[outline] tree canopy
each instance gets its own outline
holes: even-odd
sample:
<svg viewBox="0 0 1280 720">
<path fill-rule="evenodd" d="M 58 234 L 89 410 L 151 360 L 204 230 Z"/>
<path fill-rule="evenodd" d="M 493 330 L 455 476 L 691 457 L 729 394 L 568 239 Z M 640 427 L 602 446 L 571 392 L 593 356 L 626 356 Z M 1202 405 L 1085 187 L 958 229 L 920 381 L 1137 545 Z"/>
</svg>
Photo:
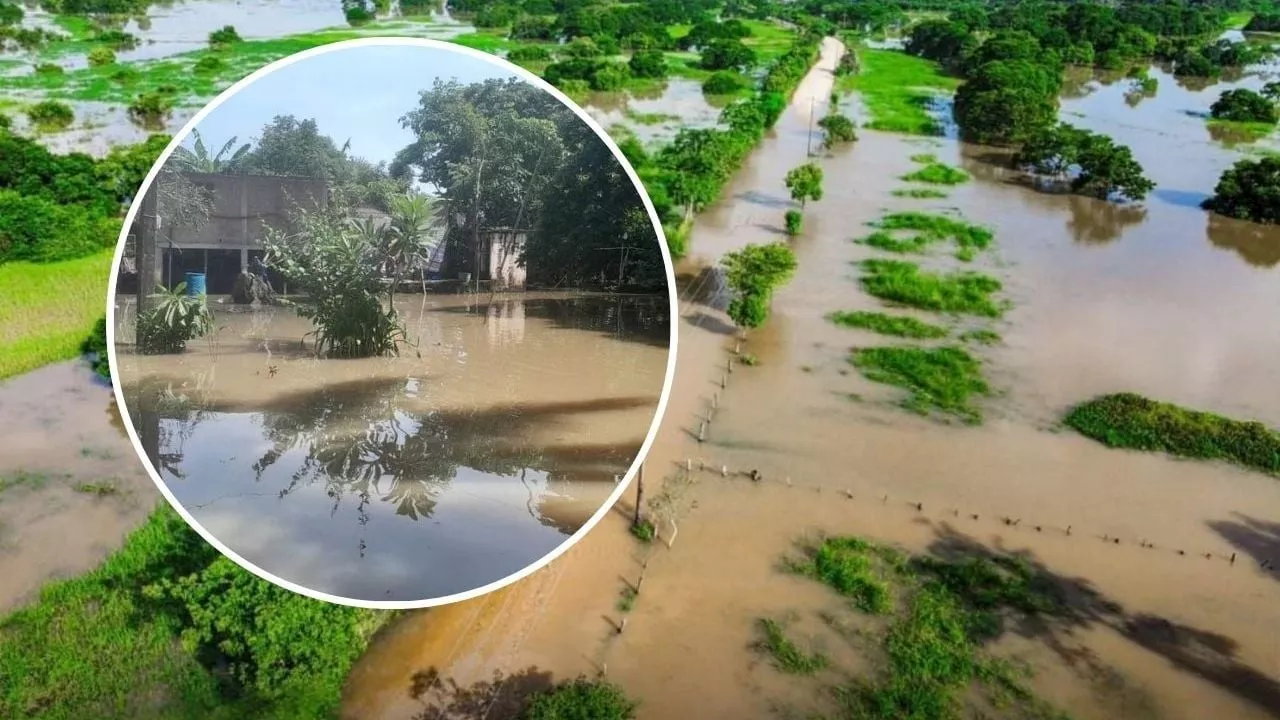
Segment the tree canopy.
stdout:
<svg viewBox="0 0 1280 720">
<path fill-rule="evenodd" d="M 1245 88 L 1225 91 L 1211 107 L 1211 114 L 1214 119 L 1237 122 L 1257 122 L 1275 125 L 1280 119 L 1275 102 L 1259 93 Z"/>
<path fill-rule="evenodd" d="M 1275 224 L 1280 223 L 1280 157 L 1269 156 L 1256 160 L 1242 160 L 1224 172 L 1216 186 L 1214 193 L 1203 205 L 1208 210 L 1230 217 L 1264 223 Z"/>
</svg>

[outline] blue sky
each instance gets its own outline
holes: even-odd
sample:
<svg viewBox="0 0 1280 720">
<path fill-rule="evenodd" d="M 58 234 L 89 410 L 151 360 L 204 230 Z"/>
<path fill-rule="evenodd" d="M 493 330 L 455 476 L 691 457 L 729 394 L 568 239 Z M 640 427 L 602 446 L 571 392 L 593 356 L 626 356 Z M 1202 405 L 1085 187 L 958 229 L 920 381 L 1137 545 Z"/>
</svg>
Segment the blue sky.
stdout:
<svg viewBox="0 0 1280 720">
<path fill-rule="evenodd" d="M 250 141 L 277 115 L 292 114 L 300 120 L 315 118 L 321 133 L 331 136 L 339 147 L 350 137 L 352 154 L 374 162 L 391 160 L 397 151 L 414 140 L 412 133 L 402 128 L 398 119 L 416 106 L 419 91 L 430 88 L 436 78 L 466 83 L 517 76 L 494 64 L 469 55 L 431 47 L 398 45 L 394 46 L 359 46 L 320 54 L 277 69 L 238 91 L 203 119 L 197 128 L 212 153 L 233 136 L 238 138 L 237 145 Z M 188 136 L 182 144 L 190 148 L 195 138 Z"/>
</svg>

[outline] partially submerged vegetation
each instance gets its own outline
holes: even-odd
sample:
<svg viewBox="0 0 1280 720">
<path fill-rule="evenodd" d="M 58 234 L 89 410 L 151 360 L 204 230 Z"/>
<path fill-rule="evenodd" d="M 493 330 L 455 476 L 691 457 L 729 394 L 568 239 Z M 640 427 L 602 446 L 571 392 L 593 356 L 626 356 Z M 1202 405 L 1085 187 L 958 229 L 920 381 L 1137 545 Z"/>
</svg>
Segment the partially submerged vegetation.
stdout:
<svg viewBox="0 0 1280 720">
<path fill-rule="evenodd" d="M 959 219 L 940 214 L 905 211 L 887 215 L 874 223 L 878 231 L 862 241 L 866 244 L 892 252 L 917 252 L 939 241 L 950 240 L 956 245 L 956 258 L 966 262 L 973 259 L 978 252 L 988 249 L 995 238 L 990 229 Z M 893 233 L 911 232 L 915 234 L 906 239 Z"/>
<path fill-rule="evenodd" d="M 806 652 L 787 636 L 785 627 L 778 621 L 768 618 L 762 618 L 758 621 L 762 638 L 757 644 L 758 649 L 771 657 L 772 663 L 780 672 L 796 675 L 811 675 L 827 667 L 828 661 L 826 656 L 818 651 Z"/>
<path fill-rule="evenodd" d="M 1280 191 L 1280 156 L 1267 155 L 1255 160 L 1243 159 L 1224 172 L 1217 184 L 1213 195 L 1202 203 L 1205 209 L 1233 218 L 1271 224 L 1280 223 L 1280 203 L 1275 200 Z"/>
<path fill-rule="evenodd" d="M 1187 409 L 1172 404 L 1154 401 L 1132 393 L 1122 393 L 1099 397 L 1076 406 L 1065 415 L 1063 424 L 1109 447 L 1159 452 L 1186 458 L 1226 461 L 1250 469 L 1273 475 L 1280 475 L 1280 433 L 1256 421 L 1237 421 L 1215 414 Z"/>
<path fill-rule="evenodd" d="M 914 182 L 937 185 L 958 185 L 966 182 L 971 178 L 967 173 L 944 163 L 934 161 L 904 176 L 902 180 L 909 182 Z"/>
<path fill-rule="evenodd" d="M 944 337 L 949 333 L 946 328 L 910 317 L 870 311 L 837 311 L 827 317 L 838 326 L 867 330 L 883 335 L 916 339 L 935 339 Z"/>
<path fill-rule="evenodd" d="M 793 251 L 782 242 L 762 245 L 749 245 L 740 250 L 726 255 L 723 259 L 727 284 L 735 292 L 727 313 L 740 328 L 749 329 L 760 327 L 769 317 L 773 292 L 793 276 L 796 266 L 796 261 Z"/>
<path fill-rule="evenodd" d="M 84 340 L 101 316 L 112 257 L 110 252 L 105 251 L 80 259 L 51 263 L 12 262 L 0 264 L 0 347 L 0 380 L 32 370 L 47 364 L 76 358 L 81 353 Z"/>
<path fill-rule="evenodd" d="M 1058 588 L 1020 558 L 1005 555 L 963 556 L 951 559 L 907 555 L 893 548 L 856 537 L 828 537 L 804 546 L 804 556 L 790 564 L 851 600 L 858 614 L 887 617 L 888 623 L 871 637 L 877 640 L 876 670 L 872 678 L 857 677 L 832 690 L 840 705 L 840 718 L 964 718 L 992 705 L 1015 709 L 1021 714 L 1040 718 L 1058 714 L 1026 686 L 1029 669 L 990 654 L 984 646 L 999 636 L 1008 616 L 1023 618 L 1056 614 L 1065 608 Z M 836 633 L 849 633 L 844 617 L 833 614 L 823 617 Z"/>
<path fill-rule="evenodd" d="M 956 417 L 967 423 L 979 423 L 982 419 L 982 412 L 975 404 L 976 399 L 991 394 L 991 389 L 982 374 L 981 362 L 962 348 L 951 346 L 928 348 L 898 346 L 854 349 L 849 361 L 870 380 L 903 388 L 910 394 L 902 401 L 903 407 L 920 414 L 938 413 Z"/>
<path fill-rule="evenodd" d="M 871 118 L 866 127 L 877 130 L 919 135 L 938 135 L 942 133 L 942 125 L 931 108 L 937 97 L 950 94 L 959 86 L 959 80 L 944 74 L 936 63 L 895 51 L 866 48 L 856 48 L 860 72 L 840 77 L 839 87 L 843 92 L 859 92 Z"/>
</svg>

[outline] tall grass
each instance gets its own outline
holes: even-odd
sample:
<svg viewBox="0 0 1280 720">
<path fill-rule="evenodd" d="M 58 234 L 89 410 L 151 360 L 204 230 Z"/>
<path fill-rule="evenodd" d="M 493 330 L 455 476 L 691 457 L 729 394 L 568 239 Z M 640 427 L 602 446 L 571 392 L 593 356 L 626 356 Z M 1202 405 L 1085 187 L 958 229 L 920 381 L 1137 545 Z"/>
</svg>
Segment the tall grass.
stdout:
<svg viewBox="0 0 1280 720">
<path fill-rule="evenodd" d="M 862 286 L 869 294 L 885 301 L 929 311 L 999 317 L 1005 312 L 1006 304 L 995 300 L 993 296 L 1002 289 L 1002 284 L 995 278 L 972 272 L 935 273 L 921 270 L 917 264 L 898 260 L 872 259 L 862 262 L 866 273 L 861 279 Z"/>
<path fill-rule="evenodd" d="M 909 317 L 891 315 L 879 312 L 857 311 L 837 311 L 829 315 L 828 319 L 839 326 L 867 330 L 884 335 L 916 339 L 934 339 L 945 337 L 948 332 L 946 328 Z"/>
<path fill-rule="evenodd" d="M 908 395 L 902 402 L 903 407 L 923 415 L 933 412 L 955 417 L 969 424 L 981 423 L 982 413 L 974 401 L 978 398 L 992 393 L 982 373 L 981 362 L 960 347 L 925 348 L 902 346 L 898 347 L 875 347 L 854 349 L 849 361 L 870 380 L 899 387 L 908 391 Z"/>
<path fill-rule="evenodd" d="M 840 91 L 860 93 L 871 117 L 866 127 L 883 131 L 919 135 L 941 135 L 942 127 L 928 112 L 928 105 L 937 95 L 953 93 L 960 84 L 959 80 L 942 74 L 937 64 L 899 51 L 864 48 L 856 48 L 862 69 L 859 73 L 845 76 L 839 80 Z"/>
<path fill-rule="evenodd" d="M 75 358 L 81 353 L 81 345 L 106 310 L 106 291 L 113 252 L 106 251 L 76 260 L 53 263 L 12 262 L 0 265 L 0 378 L 10 377 L 54 362 Z"/>
<path fill-rule="evenodd" d="M 797 675 L 811 675 L 825 668 L 828 662 L 826 656 L 820 652 L 806 652 L 787 636 L 784 627 L 777 621 L 767 618 L 761 618 L 759 622 L 762 638 L 757 644 L 758 649 L 771 656 L 774 666 L 782 672 Z"/>
<path fill-rule="evenodd" d="M 1148 399 L 1133 393 L 1122 393 L 1099 397 L 1076 406 L 1066 414 L 1063 424 L 1110 447 L 1160 452 L 1187 458 L 1224 461 L 1272 475 L 1280 475 L 1280 433 L 1258 422 L 1233 420 L 1216 414 L 1188 409 Z"/>
<path fill-rule="evenodd" d="M 967 173 L 944 163 L 934 162 L 902 177 L 902 180 L 909 182 L 917 182 L 938 185 L 958 185 L 966 182 L 971 178 Z"/>
</svg>

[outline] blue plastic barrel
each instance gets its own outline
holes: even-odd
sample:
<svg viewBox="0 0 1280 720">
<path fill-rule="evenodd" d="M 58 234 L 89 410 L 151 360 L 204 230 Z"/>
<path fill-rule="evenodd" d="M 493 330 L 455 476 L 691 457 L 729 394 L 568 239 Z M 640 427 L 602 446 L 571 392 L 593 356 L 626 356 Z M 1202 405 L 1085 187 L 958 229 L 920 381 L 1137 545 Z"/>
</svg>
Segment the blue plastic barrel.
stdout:
<svg viewBox="0 0 1280 720">
<path fill-rule="evenodd" d="M 185 272 L 186 294 L 190 297 L 194 297 L 206 294 L 206 275 L 203 273 Z"/>
</svg>

